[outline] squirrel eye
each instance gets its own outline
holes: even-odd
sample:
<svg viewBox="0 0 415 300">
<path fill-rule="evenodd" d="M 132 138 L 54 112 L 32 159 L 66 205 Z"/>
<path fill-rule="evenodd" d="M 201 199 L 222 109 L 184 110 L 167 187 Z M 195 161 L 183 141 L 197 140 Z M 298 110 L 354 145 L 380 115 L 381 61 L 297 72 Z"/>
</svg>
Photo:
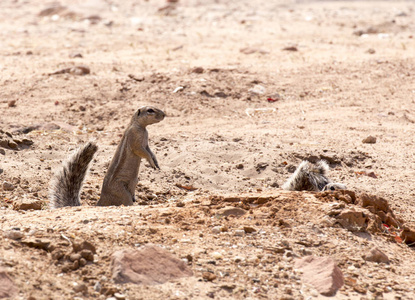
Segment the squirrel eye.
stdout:
<svg viewBox="0 0 415 300">
<path fill-rule="evenodd" d="M 149 113 L 153 113 L 156 112 L 152 109 L 148 109 L 147 112 Z"/>
<path fill-rule="evenodd" d="M 336 187 L 332 186 L 331 185 L 330 190 L 335 190 L 335 188 Z"/>
</svg>

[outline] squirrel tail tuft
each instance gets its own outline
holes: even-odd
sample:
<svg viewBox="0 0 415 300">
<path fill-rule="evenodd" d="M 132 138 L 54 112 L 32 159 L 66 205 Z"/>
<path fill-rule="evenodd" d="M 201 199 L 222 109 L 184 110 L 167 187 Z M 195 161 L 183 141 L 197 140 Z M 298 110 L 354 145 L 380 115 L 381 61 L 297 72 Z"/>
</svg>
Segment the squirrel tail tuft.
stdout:
<svg viewBox="0 0 415 300">
<path fill-rule="evenodd" d="M 66 206 L 80 206 L 80 202 L 79 197 L 81 189 L 91 161 L 98 148 L 98 146 L 93 142 L 89 142 L 79 148 L 65 161 L 63 163 L 59 170 L 57 171 L 52 180 L 49 193 L 50 205 L 51 208 L 58 208 Z"/>
<path fill-rule="evenodd" d="M 313 165 L 307 161 L 302 161 L 293 174 L 284 184 L 282 187 L 283 189 L 293 191 L 300 191 L 304 190 L 313 191 L 321 191 L 330 181 L 327 176 L 329 171 L 329 167 L 326 161 L 322 160 Z"/>
</svg>

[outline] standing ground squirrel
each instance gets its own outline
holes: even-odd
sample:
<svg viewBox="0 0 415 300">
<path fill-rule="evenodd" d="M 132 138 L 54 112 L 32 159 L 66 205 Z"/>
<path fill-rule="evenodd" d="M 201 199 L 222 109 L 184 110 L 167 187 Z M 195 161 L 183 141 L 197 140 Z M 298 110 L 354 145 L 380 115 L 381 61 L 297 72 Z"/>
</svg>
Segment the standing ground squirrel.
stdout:
<svg viewBox="0 0 415 300">
<path fill-rule="evenodd" d="M 134 114 L 130 122 L 121 139 L 103 182 L 100 199 L 97 204 L 99 206 L 122 205 L 133 205 L 134 199 L 134 191 L 138 181 L 138 171 L 142 157 L 146 159 L 154 169 L 159 168 L 157 160 L 148 145 L 148 133 L 146 126 L 157 123 L 163 120 L 165 116 L 164 112 L 154 107 L 149 106 L 145 106 L 138 109 Z M 88 142 L 77 150 L 62 165 L 61 169 L 57 172 L 52 181 L 50 191 L 50 207 L 55 208 L 67 206 L 80 206 L 79 196 L 88 168 L 89 164 L 97 150 L 97 145 L 93 142 Z"/>
<path fill-rule="evenodd" d="M 300 191 L 304 190 L 311 191 L 318 191 L 333 190 L 346 189 L 346 186 L 340 183 L 332 183 L 328 177 L 329 167 L 326 161 L 320 160 L 314 165 L 313 165 L 307 161 L 302 161 L 293 174 L 284 184 L 282 187 L 283 189 L 293 191 Z"/>
</svg>

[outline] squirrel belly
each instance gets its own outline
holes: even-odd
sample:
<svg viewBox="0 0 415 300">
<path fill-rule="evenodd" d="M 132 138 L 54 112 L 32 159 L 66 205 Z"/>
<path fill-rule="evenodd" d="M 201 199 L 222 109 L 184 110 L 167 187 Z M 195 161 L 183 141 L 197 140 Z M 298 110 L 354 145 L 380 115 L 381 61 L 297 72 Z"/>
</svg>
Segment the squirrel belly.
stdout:
<svg viewBox="0 0 415 300">
<path fill-rule="evenodd" d="M 49 192 L 50 206 L 52 208 L 58 208 L 66 206 L 80 206 L 80 202 L 79 197 L 81 189 L 91 161 L 98 148 L 98 146 L 93 142 L 89 142 L 74 151 L 74 152 L 67 160 L 63 162 L 62 166 L 54 176 L 51 183 Z"/>
<path fill-rule="evenodd" d="M 282 188 L 286 190 L 295 191 L 318 191 L 333 190 L 346 189 L 346 185 L 339 183 L 333 183 L 328 177 L 329 167 L 326 161 L 320 160 L 314 165 L 307 161 L 302 161 L 293 174 L 283 185 Z"/>
<path fill-rule="evenodd" d="M 145 106 L 138 109 L 134 114 L 124 134 L 113 158 L 103 182 L 100 199 L 97 203 L 98 206 L 105 206 L 132 205 L 135 200 L 134 194 L 138 179 L 138 173 L 141 159 L 146 159 L 153 169 L 160 169 L 156 157 L 149 147 L 147 126 L 162 121 L 165 116 L 164 112 L 154 107 L 149 106 Z M 94 142 L 88 142 L 75 151 L 62 165 L 51 181 L 49 196 L 51 208 L 58 208 L 66 206 L 80 206 L 80 192 L 91 161 L 98 148 Z"/>
</svg>

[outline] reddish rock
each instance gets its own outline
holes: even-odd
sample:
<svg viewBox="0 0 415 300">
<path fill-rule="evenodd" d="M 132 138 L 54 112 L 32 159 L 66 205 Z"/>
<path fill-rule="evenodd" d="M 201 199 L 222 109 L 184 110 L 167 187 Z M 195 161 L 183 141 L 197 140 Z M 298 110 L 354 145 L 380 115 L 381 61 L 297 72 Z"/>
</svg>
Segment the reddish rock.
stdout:
<svg viewBox="0 0 415 300">
<path fill-rule="evenodd" d="M 129 283 L 150 285 L 161 284 L 172 279 L 191 276 L 193 275 L 193 273 L 182 260 L 178 259 L 169 252 L 159 247 L 152 245 L 147 245 L 138 250 L 132 249 L 118 251 L 113 254 L 111 263 L 112 269 L 112 277 L 115 283 Z"/>
<path fill-rule="evenodd" d="M 325 296 L 334 296 L 338 290 L 343 286 L 344 282 L 343 274 L 333 259 L 329 257 L 318 257 L 308 256 L 301 259 L 295 260 L 295 268 L 303 271 L 302 280 L 306 283 L 311 285 L 321 294 Z"/>
<path fill-rule="evenodd" d="M 414 244 L 415 242 L 415 229 L 407 226 L 403 226 L 403 229 L 400 236 L 405 242 L 407 244 Z"/>
<path fill-rule="evenodd" d="M 0 299 L 5 298 L 12 298 L 17 294 L 18 290 L 17 288 L 6 272 L 2 269 L 0 269 Z"/>
<path fill-rule="evenodd" d="M 336 217 L 337 221 L 342 227 L 351 231 L 363 231 L 367 228 L 368 224 L 368 219 L 367 215 L 363 212 L 359 210 L 345 209 Z"/>
<path fill-rule="evenodd" d="M 364 259 L 367 261 L 375 262 L 380 263 L 389 263 L 389 259 L 388 256 L 378 249 L 379 248 L 373 247 L 365 257 L 364 255 Z"/>
</svg>

